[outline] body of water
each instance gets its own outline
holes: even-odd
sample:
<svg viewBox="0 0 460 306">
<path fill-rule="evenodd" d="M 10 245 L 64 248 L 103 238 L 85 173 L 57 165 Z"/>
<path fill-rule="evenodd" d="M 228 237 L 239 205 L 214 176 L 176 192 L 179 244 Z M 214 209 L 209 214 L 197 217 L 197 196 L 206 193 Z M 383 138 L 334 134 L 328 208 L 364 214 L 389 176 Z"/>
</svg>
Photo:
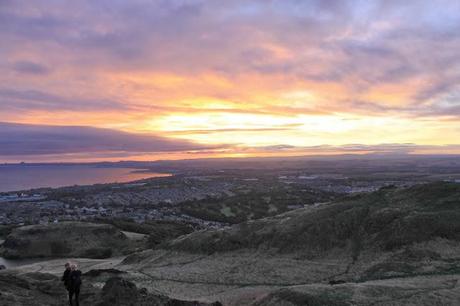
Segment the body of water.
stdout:
<svg viewBox="0 0 460 306">
<path fill-rule="evenodd" d="M 45 187 L 52 187 L 52 188 L 77 185 L 89 185 L 103 183 L 121 183 L 153 177 L 171 176 L 170 174 L 147 172 L 140 172 L 139 169 L 105 167 L 90 165 L 0 165 L 0 192 L 23 190 Z"/>
</svg>

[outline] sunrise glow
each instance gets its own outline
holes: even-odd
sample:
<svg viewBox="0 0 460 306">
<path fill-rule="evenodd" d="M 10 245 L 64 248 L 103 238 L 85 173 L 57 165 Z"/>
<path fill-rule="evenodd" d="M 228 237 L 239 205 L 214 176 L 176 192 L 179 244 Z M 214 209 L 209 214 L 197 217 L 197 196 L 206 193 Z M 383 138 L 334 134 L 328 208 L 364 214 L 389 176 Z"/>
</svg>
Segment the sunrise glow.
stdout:
<svg viewBox="0 0 460 306">
<path fill-rule="evenodd" d="M 12 152 L 14 145 L 3 139 L 2 147 L 9 146 L 11 151 L 0 150 L 0 160 L 54 160 L 59 154 L 66 159 L 75 160 L 175 158 L 179 156 L 250 156 L 346 153 L 353 144 L 363 148 L 352 152 L 457 153 L 459 140 L 460 90 L 459 84 L 460 66 L 459 4 L 455 1 L 409 1 L 395 5 L 379 1 L 338 1 L 268 1 L 173 1 L 129 1 L 123 3 L 82 1 L 58 4 L 49 10 L 45 2 L 9 1 L 0 3 L 0 53 L 0 117 L 4 139 L 12 129 L 17 133 L 36 133 L 45 139 L 49 133 L 65 133 L 65 137 L 37 153 Z M 100 146 L 96 136 L 83 155 L 81 147 L 70 140 L 75 137 L 72 127 L 96 129 L 91 134 L 99 135 L 99 129 L 109 130 L 115 142 L 117 133 L 132 135 L 133 144 Z M 145 137 L 150 137 L 155 146 L 149 144 Z"/>
</svg>

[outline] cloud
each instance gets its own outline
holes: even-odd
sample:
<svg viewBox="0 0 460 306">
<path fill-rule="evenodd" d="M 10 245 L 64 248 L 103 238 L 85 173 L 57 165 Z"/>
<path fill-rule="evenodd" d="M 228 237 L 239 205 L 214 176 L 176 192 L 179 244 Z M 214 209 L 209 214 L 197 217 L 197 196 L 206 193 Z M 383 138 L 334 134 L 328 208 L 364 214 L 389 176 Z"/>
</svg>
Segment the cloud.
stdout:
<svg viewBox="0 0 460 306">
<path fill-rule="evenodd" d="M 460 154 L 460 144 L 440 145 L 420 145 L 413 143 L 385 143 L 383 144 L 368 145 L 366 144 L 354 144 L 336 145 L 300 146 L 282 145 L 268 146 L 253 148 L 241 148 L 242 151 L 248 152 L 253 151 L 277 154 L 278 153 L 293 153 L 299 155 L 305 154 L 309 155 L 316 154 L 320 155 L 327 154 L 361 154 L 365 153 L 382 154 L 433 154 L 434 152 L 446 154 Z"/>
<path fill-rule="evenodd" d="M 26 111 L 31 109 L 36 110 L 46 110 L 52 112 L 66 110 L 91 111 L 98 110 L 112 110 L 114 109 L 121 110 L 129 108 L 130 106 L 119 102 L 106 99 L 82 98 L 81 99 L 74 97 L 65 97 L 50 93 L 37 90 L 20 90 L 4 89 L 0 88 L 0 103 L 3 107 L 3 110 L 10 108 L 10 109 Z"/>
<path fill-rule="evenodd" d="M 241 133 L 250 132 L 264 132 L 271 131 L 269 132 L 284 131 L 293 130 L 297 127 L 301 126 L 301 124 L 285 124 L 281 126 L 276 126 L 268 128 L 217 128 L 211 129 L 189 129 L 181 131 L 171 131 L 166 133 L 176 135 L 183 135 L 192 134 L 196 135 L 203 134 L 209 134 L 227 132 L 237 132 Z"/>
<path fill-rule="evenodd" d="M 16 71 L 22 73 L 36 75 L 45 75 L 49 73 L 50 71 L 47 67 L 40 64 L 28 61 L 21 61 L 14 63 L 13 68 Z"/>
<path fill-rule="evenodd" d="M 264 146 L 249 146 L 240 144 L 230 145 L 203 145 L 184 140 L 166 138 L 151 134 L 129 133 L 116 130 L 79 126 L 55 126 L 20 124 L 0 122 L 0 159 L 15 161 L 23 159 L 38 161 L 43 160 L 55 161 L 60 160 L 108 160 L 131 159 L 154 160 L 160 158 L 168 158 L 168 155 L 184 158 L 188 156 L 203 157 L 222 156 L 283 156 L 346 154 L 361 154 L 365 153 L 392 154 L 435 153 L 460 154 L 460 145 L 420 145 L 412 143 L 393 143 L 369 145 L 365 144 L 298 146 L 283 144 Z"/>
<path fill-rule="evenodd" d="M 199 145 L 186 141 L 169 139 L 149 134 L 140 134 L 128 133 L 115 130 L 76 126 L 55 126 L 33 125 L 8 123 L 4 122 L 0 124 L 0 156 L 42 155 L 57 154 L 71 154 L 75 153 L 94 154 L 103 154 L 107 156 L 115 153 L 129 155 L 143 153 L 166 152 L 209 149 L 211 146 Z"/>
<path fill-rule="evenodd" d="M 458 92 L 460 88 L 460 2 L 447 0 L 431 1 L 398 1 L 280 0 L 230 1 L 188 0 L 120 1 L 116 0 L 59 2 L 50 0 L 34 1 L 0 1 L 0 120 L 26 123 L 119 126 L 134 132 L 152 127 L 151 123 L 178 116 L 189 124 L 182 136 L 191 138 L 194 131 L 214 144 L 232 131 L 231 139 L 245 138 L 245 144 L 257 137 L 276 146 L 289 133 L 290 144 L 315 144 L 324 139 L 331 143 L 348 142 L 354 137 L 357 143 L 374 143 L 374 135 L 385 136 L 383 141 L 424 143 L 455 142 L 460 136 L 454 124 L 460 120 Z M 344 118 L 365 116 L 368 127 L 350 131 L 345 140 L 342 130 L 314 120 L 323 130 L 312 135 L 311 128 L 282 130 L 267 123 L 259 130 L 254 130 L 249 119 L 242 124 L 238 118 L 262 113 L 291 118 L 293 122 L 320 115 L 336 116 L 337 122 Z M 194 123 L 201 113 L 211 113 L 215 117 L 232 113 L 238 126 L 224 126 L 209 132 Z M 399 126 L 383 127 L 370 123 L 382 119 L 402 118 Z M 168 126 L 154 126 L 156 130 L 170 137 Z"/>
</svg>

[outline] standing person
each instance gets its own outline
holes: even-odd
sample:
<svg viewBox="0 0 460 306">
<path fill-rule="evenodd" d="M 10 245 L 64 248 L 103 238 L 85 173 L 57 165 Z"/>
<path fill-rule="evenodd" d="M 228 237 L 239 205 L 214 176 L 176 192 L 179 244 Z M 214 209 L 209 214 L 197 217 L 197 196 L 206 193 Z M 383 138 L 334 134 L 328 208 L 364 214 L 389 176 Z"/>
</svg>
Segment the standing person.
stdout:
<svg viewBox="0 0 460 306">
<path fill-rule="evenodd" d="M 61 279 L 67 291 L 71 290 L 70 289 L 70 273 L 71 271 L 70 264 L 68 261 L 65 265 L 65 270 Z"/>
<path fill-rule="evenodd" d="M 80 270 L 78 270 L 76 264 L 73 264 L 69 267 L 71 267 L 70 275 L 70 280 L 69 301 L 69 305 L 73 306 L 72 301 L 73 295 L 75 295 L 75 298 L 76 306 L 79 306 L 79 297 L 81 282 L 82 284 L 81 278 L 81 274 L 82 274 Z"/>
</svg>

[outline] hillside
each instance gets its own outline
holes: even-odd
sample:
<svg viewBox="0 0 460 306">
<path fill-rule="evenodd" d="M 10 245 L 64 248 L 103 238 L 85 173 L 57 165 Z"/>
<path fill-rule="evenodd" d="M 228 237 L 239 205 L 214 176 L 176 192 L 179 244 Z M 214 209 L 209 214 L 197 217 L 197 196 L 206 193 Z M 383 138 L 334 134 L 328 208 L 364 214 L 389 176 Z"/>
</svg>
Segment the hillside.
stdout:
<svg viewBox="0 0 460 306">
<path fill-rule="evenodd" d="M 134 265 L 154 279 L 168 278 L 168 282 L 208 284 L 233 291 L 224 297 L 220 294 L 211 296 L 230 305 L 316 305 L 369 305 L 370 301 L 377 305 L 456 305 L 460 298 L 460 185 L 443 182 L 416 186 L 407 189 L 385 188 L 373 193 L 356 195 L 328 204 L 295 210 L 273 217 L 243 223 L 225 229 L 200 231 L 179 238 L 171 242 L 162 250 L 149 251 L 128 257 L 124 264 Z M 171 286 L 159 281 L 159 286 Z"/>
<path fill-rule="evenodd" d="M 219 198 L 207 198 L 200 200 L 187 201 L 180 204 L 180 211 L 188 215 L 205 220 L 234 224 L 276 215 L 294 209 L 290 207 L 302 207 L 306 205 L 331 201 L 340 194 L 307 188 L 301 185 L 279 184 L 279 182 L 266 182 L 264 183 L 272 186 L 267 190 L 247 189 L 247 186 L 242 187 L 234 196 Z"/>
<path fill-rule="evenodd" d="M 445 239 L 454 242 L 460 241 L 460 184 L 448 183 L 435 183 L 427 185 L 419 185 L 407 189 L 385 188 L 373 193 L 350 196 L 340 201 L 296 210 L 273 217 L 243 223 L 224 230 L 211 230 L 196 232 L 173 241 L 168 245 L 171 249 L 195 253 L 205 253 L 209 254 L 242 249 L 267 250 L 275 250 L 280 253 L 298 253 L 310 258 L 317 258 L 325 255 L 334 249 L 340 249 L 342 254 L 357 260 L 362 252 L 379 252 L 394 251 L 418 243 L 439 239 Z"/>
<path fill-rule="evenodd" d="M 72 257 L 105 258 L 128 253 L 134 251 L 136 244 L 132 241 L 123 233 L 113 225 L 75 222 L 62 222 L 62 223 L 43 225 L 32 225 L 15 228 L 6 238 L 2 248 L 2 256 L 8 258 L 61 257 Z"/>
<path fill-rule="evenodd" d="M 31 272 L 18 275 L 18 274 L 6 272 L 7 273 L 0 273 L 0 288 L 2 288 L 0 303 L 1 306 L 7 306 L 66 305 L 68 304 L 67 296 L 63 291 L 63 287 L 58 277 L 52 274 Z M 81 297 L 81 304 L 95 306 L 205 306 L 221 306 L 221 303 L 201 303 L 193 301 L 182 301 L 158 294 L 150 294 L 145 290 L 137 288 L 135 284 L 116 276 L 111 276 L 99 287 L 93 286 L 87 283 L 83 283 L 82 290 L 84 293 Z M 86 281 L 92 276 L 86 276 Z"/>
<path fill-rule="evenodd" d="M 460 305 L 460 184 L 441 182 L 404 188 L 385 188 L 373 193 L 355 195 L 333 202 L 295 210 L 276 216 L 248 222 L 221 229 L 197 231 L 158 245 L 153 249 L 134 253 L 124 258 L 101 260 L 78 259 L 85 276 L 86 292 L 100 300 L 105 298 L 100 286 L 127 281 L 140 290 L 132 293 L 144 302 L 144 297 L 163 296 L 181 301 L 220 302 L 226 306 L 298 306 L 302 305 L 327 306 L 357 305 L 402 306 Z M 2 271 L 20 279 L 12 287 L 30 286 L 29 273 L 38 271 L 55 275 L 62 273 L 63 259 Z M 40 289 L 45 283 L 41 281 L 31 287 Z M 124 281 L 111 280 L 114 276 Z M 145 305 L 163 305 L 152 302 Z M 12 293 L 11 299 L 20 298 Z"/>
</svg>

